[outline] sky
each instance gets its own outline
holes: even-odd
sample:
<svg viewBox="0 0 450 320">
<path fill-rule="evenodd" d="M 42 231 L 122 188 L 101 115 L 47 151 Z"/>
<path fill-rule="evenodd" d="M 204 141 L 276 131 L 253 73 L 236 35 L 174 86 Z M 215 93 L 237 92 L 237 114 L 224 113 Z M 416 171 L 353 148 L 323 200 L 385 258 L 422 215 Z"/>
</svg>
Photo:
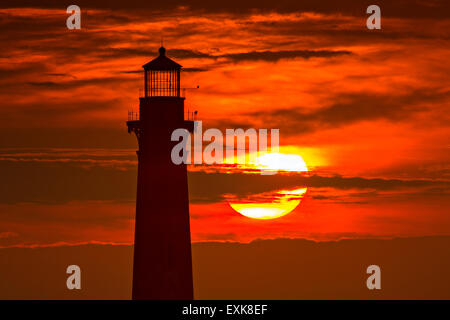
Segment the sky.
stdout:
<svg viewBox="0 0 450 320">
<path fill-rule="evenodd" d="M 342 239 L 409 237 L 450 234 L 449 197 L 450 165 L 449 123 L 450 91 L 449 75 L 450 35 L 449 3 L 445 1 L 380 1 L 382 30 L 367 30 L 367 1 L 238 1 L 216 2 L 197 0 L 188 4 L 177 1 L 76 1 L 82 12 L 81 30 L 68 30 L 66 7 L 58 1 L 6 1 L 0 4 L 1 45 L 0 66 L 0 246 L 40 246 L 87 243 L 130 244 L 133 240 L 137 165 L 136 140 L 126 129 L 127 111 L 138 111 L 139 91 L 143 86 L 142 65 L 155 58 L 162 39 L 168 56 L 183 65 L 182 87 L 201 87 L 186 93 L 185 109 L 198 110 L 198 117 L 206 128 L 276 128 L 280 130 L 280 152 L 302 156 L 309 172 L 288 172 L 267 176 L 216 166 L 190 166 L 189 185 L 192 241 L 227 241 L 248 242 L 256 239 L 301 238 L 318 241 Z M 278 196 L 281 191 L 308 188 L 295 210 L 281 218 L 268 220 L 251 219 L 233 211 L 228 202 L 234 200 L 259 202 Z"/>
</svg>

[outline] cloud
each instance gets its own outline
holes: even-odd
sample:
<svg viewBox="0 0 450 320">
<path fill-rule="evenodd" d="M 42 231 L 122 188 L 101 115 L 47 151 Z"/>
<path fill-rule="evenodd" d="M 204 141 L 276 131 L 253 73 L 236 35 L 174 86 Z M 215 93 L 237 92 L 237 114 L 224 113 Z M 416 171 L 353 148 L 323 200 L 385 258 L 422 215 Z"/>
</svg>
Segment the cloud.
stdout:
<svg viewBox="0 0 450 320">
<path fill-rule="evenodd" d="M 62 98 L 56 98 L 45 100 L 45 98 L 34 97 L 34 102 L 30 103 L 19 101 L 11 101 L 0 109 L 1 123 L 4 128 L 18 127 L 27 125 L 27 131 L 35 131 L 37 140 L 47 129 L 40 129 L 44 123 L 48 126 L 53 128 L 64 127 L 78 127 L 79 132 L 84 129 L 79 128 L 84 126 L 89 127 L 97 121 L 101 123 L 100 127 L 120 127 L 121 121 L 125 127 L 126 116 L 126 111 L 122 109 L 124 104 L 123 100 L 106 98 L 94 101 L 86 97 L 71 100 Z M 105 118 L 103 112 L 117 112 L 120 114 L 125 114 L 123 121 Z M 19 142 L 21 144 L 25 144 L 29 147 L 34 144 L 34 139 L 25 136 L 25 141 Z M 41 86 L 46 88 L 59 87 L 60 84 L 52 85 L 44 82 Z M 73 87 L 77 87 L 81 83 L 74 83 Z M 97 132 L 103 131 L 97 127 Z M 0 137 L 1 141 L 6 137 Z M 64 83 L 60 85 L 64 88 Z M 126 128 L 122 131 L 126 133 Z M 105 130 L 106 133 L 111 130 Z M 17 137 L 13 140 L 19 140 Z M 12 145 L 7 142 L 6 145 Z M 51 140 L 55 138 L 49 137 Z M 69 84 L 68 87 L 73 85 Z"/>
<path fill-rule="evenodd" d="M 300 239 L 284 239 L 262 240 L 245 243 L 230 242 L 226 243 L 211 242 L 193 243 L 192 250 L 195 299 L 332 299 L 450 299 L 450 275 L 448 271 L 450 237 L 437 237 L 425 237 L 385 239 L 361 239 L 317 242 Z M 30 248 L 5 248 L 0 250 L 0 269 L 1 299 L 131 299 L 134 246 L 86 244 L 74 246 L 45 246 Z M 75 261 L 83 270 L 83 289 L 78 291 L 61 289 L 67 276 L 64 272 L 71 261 Z M 367 290 L 365 283 L 368 276 L 364 271 L 375 262 L 382 267 L 382 282 L 388 284 L 374 296 L 373 291 Z M 348 237 L 362 237 L 349 233 L 322 235 L 333 240 Z M 308 303 L 313 308 L 317 308 L 317 304 Z M 414 278 L 414 285 L 404 285 L 410 283 Z"/>
<path fill-rule="evenodd" d="M 41 128 L 34 126 L 27 128 L 4 127 L 0 129 L 0 145 L 4 148 L 65 148 L 69 149 L 74 148 L 106 148 L 110 150 L 120 148 L 130 148 L 135 151 L 137 147 L 136 137 L 127 133 L 127 129 L 124 120 L 122 126 L 117 125 L 112 128 L 103 127 L 88 126 L 84 128 L 72 127 Z M 32 121 L 27 122 L 32 124 Z"/>
<path fill-rule="evenodd" d="M 334 95 L 331 102 L 326 106 L 314 109 L 302 107 L 292 108 L 267 108 L 263 110 L 243 114 L 239 122 L 226 120 L 209 124 L 224 127 L 255 127 L 269 123 L 272 128 L 279 128 L 283 134 L 292 135 L 297 135 L 324 129 L 336 128 L 362 121 L 368 121 L 385 120 L 399 122 L 408 121 L 417 114 L 433 110 L 435 103 L 445 103 L 450 97 L 450 91 L 416 89 L 409 93 L 400 95 L 368 93 L 340 93 Z"/>
<path fill-rule="evenodd" d="M 174 57 L 174 58 L 185 59 L 198 58 L 196 59 L 207 58 L 212 58 L 214 59 L 215 57 L 209 54 L 205 53 L 196 50 L 180 49 L 175 48 L 167 50 L 167 54 Z"/>
<path fill-rule="evenodd" d="M 43 203 L 61 203 L 73 201 L 135 201 L 137 170 L 134 149 L 114 150 L 73 149 L 55 150 L 18 149 L 9 151 L 3 150 L 0 154 L 0 173 L 2 180 L 0 187 L 0 203 L 38 202 Z M 214 203 L 223 201 L 229 195 L 244 197 L 285 189 L 308 187 L 317 189 L 327 188 L 347 191 L 349 199 L 376 198 L 378 194 L 369 191 L 384 192 L 401 190 L 414 193 L 419 191 L 423 195 L 445 196 L 449 187 L 449 181 L 418 179 L 375 179 L 360 177 L 305 175 L 300 173 L 280 174 L 272 176 L 264 176 L 257 174 L 194 171 L 189 173 L 189 190 L 191 203 Z M 317 199 L 331 199 L 330 195 L 342 197 L 337 192 L 315 192 Z"/>
<path fill-rule="evenodd" d="M 24 202 L 51 203 L 63 203 L 73 201 L 107 200 L 116 201 L 132 201 L 135 197 L 137 171 L 134 165 L 123 166 L 123 163 L 111 163 L 105 167 L 105 160 L 93 159 L 86 166 L 86 161 L 19 161 L 12 159 L 0 161 L 0 175 L 2 179 L 0 186 L 0 203 L 6 203 L 10 204 Z"/>
<path fill-rule="evenodd" d="M 185 72 L 193 72 L 191 73 L 198 72 L 204 72 L 209 71 L 209 68 L 203 67 L 194 67 L 192 68 L 183 68 L 182 71 Z"/>
<path fill-rule="evenodd" d="M 15 232 L 0 232 L 0 239 L 12 238 L 15 237 L 19 236 L 19 234 Z"/>
<path fill-rule="evenodd" d="M 168 50 L 167 55 L 175 59 L 211 59 L 216 60 L 222 58 L 224 58 L 235 63 L 245 61 L 257 61 L 276 62 L 282 59 L 290 59 L 301 58 L 305 59 L 314 58 L 328 58 L 352 54 L 352 52 L 345 50 L 340 50 L 336 51 L 330 50 L 283 50 L 277 51 L 273 50 L 259 51 L 255 51 L 236 53 L 214 55 L 194 50 L 172 48 Z M 151 57 L 157 55 L 157 48 L 148 49 L 128 48 L 104 48 L 97 51 L 95 55 L 100 58 L 121 58 L 138 56 L 147 57 Z M 224 64 L 223 60 L 220 64 Z"/>
<path fill-rule="evenodd" d="M 34 75 L 39 75 L 44 74 L 50 69 L 44 64 L 40 63 L 36 63 L 24 62 L 25 63 L 10 64 L 6 64 L 0 67 L 0 81 L 5 84 L 9 82 L 14 79 L 27 76 Z"/>
<path fill-rule="evenodd" d="M 351 51 L 339 51 L 319 50 L 315 51 L 311 50 L 283 50 L 281 51 L 255 51 L 242 53 L 226 54 L 221 56 L 229 59 L 234 62 L 249 61 L 259 61 L 276 62 L 282 59 L 287 59 L 302 58 L 307 59 L 316 57 L 323 58 L 327 58 L 351 54 Z"/>
<path fill-rule="evenodd" d="M 429 192 L 437 191 L 437 195 L 442 194 L 442 188 L 448 189 L 450 185 L 449 181 L 431 180 L 412 180 L 390 179 L 374 179 L 359 177 L 325 176 L 313 175 L 307 176 L 303 174 L 279 174 L 272 176 L 265 176 L 257 174 L 231 173 L 219 173 L 189 172 L 189 186 L 190 198 L 193 203 L 211 203 L 223 201 L 228 194 L 236 195 L 239 197 L 245 197 L 254 194 L 259 194 L 278 190 L 304 187 L 321 188 L 332 188 L 340 190 L 346 190 L 359 189 L 363 190 L 388 191 L 407 189 L 415 191 L 420 188 L 429 189 Z M 368 196 L 375 194 L 364 194 Z"/>
<path fill-rule="evenodd" d="M 280 0 L 276 1 L 268 0 L 251 0 L 243 1 L 239 0 L 219 1 L 210 1 L 202 0 L 190 1 L 189 4 L 181 0 L 172 0 L 161 2 L 155 2 L 143 0 L 130 0 L 126 1 L 116 0 L 107 2 L 100 0 L 80 0 L 76 3 L 82 8 L 92 8 L 116 11 L 118 10 L 132 12 L 142 15 L 146 15 L 146 11 L 160 12 L 182 12 L 211 13 L 223 13 L 246 14 L 256 12 L 310 12 L 344 14 L 366 17 L 365 11 L 368 5 L 366 2 L 356 2 L 353 0 L 342 0 L 338 2 L 329 0 L 318 2 L 314 0 L 293 1 L 289 0 Z M 382 9 L 383 16 L 390 17 L 405 17 L 418 18 L 423 17 L 448 19 L 447 14 L 450 8 L 448 1 L 444 0 L 422 1 L 411 1 L 407 2 L 399 1 L 379 0 L 377 3 Z M 37 3 L 29 0 L 5 0 L 0 3 L 0 8 L 20 8 L 26 7 L 64 9 L 64 5 L 52 0 L 42 0 Z"/>
<path fill-rule="evenodd" d="M 26 82 L 26 85 L 33 86 L 41 88 L 48 88 L 53 90 L 57 89 L 62 90 L 69 90 L 89 86 L 110 86 L 127 83 L 127 79 L 122 78 L 118 77 L 103 77 L 101 78 L 95 78 L 83 79 L 71 80 L 49 81 L 34 81 Z"/>
</svg>

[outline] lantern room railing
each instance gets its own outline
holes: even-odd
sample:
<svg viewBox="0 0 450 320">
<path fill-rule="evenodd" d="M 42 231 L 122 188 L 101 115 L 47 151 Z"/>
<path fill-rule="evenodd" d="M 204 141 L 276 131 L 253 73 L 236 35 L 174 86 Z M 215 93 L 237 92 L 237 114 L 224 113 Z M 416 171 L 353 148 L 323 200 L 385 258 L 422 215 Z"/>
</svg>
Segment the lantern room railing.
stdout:
<svg viewBox="0 0 450 320">
<path fill-rule="evenodd" d="M 132 111 L 128 111 L 128 121 L 136 121 L 140 120 L 139 113 L 137 112 Z"/>
<path fill-rule="evenodd" d="M 149 96 L 151 95 L 146 96 L 145 93 L 145 88 L 139 88 L 139 98 L 154 97 L 158 97 L 157 95 Z M 180 95 L 177 97 L 182 97 L 182 98 L 186 97 L 186 93 L 182 88 L 180 91 Z M 163 95 L 162 97 L 164 97 Z"/>
<path fill-rule="evenodd" d="M 187 112 L 185 109 L 184 114 L 185 115 L 184 120 L 192 121 L 196 121 L 198 112 L 197 110 L 191 111 L 188 108 Z M 139 121 L 140 119 L 140 117 L 139 112 L 132 111 L 128 111 L 128 121 Z"/>
</svg>

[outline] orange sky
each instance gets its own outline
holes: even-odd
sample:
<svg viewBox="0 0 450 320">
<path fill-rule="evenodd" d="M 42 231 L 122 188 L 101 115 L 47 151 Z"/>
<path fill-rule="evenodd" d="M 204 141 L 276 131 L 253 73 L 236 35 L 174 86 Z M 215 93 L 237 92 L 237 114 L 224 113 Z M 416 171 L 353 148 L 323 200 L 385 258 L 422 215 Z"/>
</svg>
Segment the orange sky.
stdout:
<svg viewBox="0 0 450 320">
<path fill-rule="evenodd" d="M 307 1 L 269 3 L 264 1 L 217 4 L 197 2 L 190 7 L 172 2 L 161 7 L 134 0 L 126 3 L 93 1 L 76 3 L 82 8 L 82 30 L 67 30 L 65 9 L 46 0 L 33 9 L 24 1 L 4 1 L 0 6 L 2 52 L 0 56 L 0 172 L 0 246 L 90 242 L 132 243 L 136 172 L 136 138 L 128 134 L 125 125 L 127 111 L 138 109 L 139 90 L 143 84 L 142 65 L 155 57 L 162 35 L 168 56 L 183 65 L 182 82 L 183 87 L 201 87 L 187 92 L 186 108 L 197 111 L 205 127 L 230 128 L 280 128 L 280 145 L 286 150 L 302 155 L 311 171 L 309 176 L 292 173 L 268 177 L 246 174 L 239 171 L 207 173 L 202 167 L 190 172 L 191 227 L 193 241 L 233 240 L 250 241 L 257 238 L 296 237 L 320 240 L 351 238 L 450 234 L 449 199 L 450 160 L 449 101 L 449 4 L 444 1 L 413 2 L 400 5 L 381 0 L 382 30 L 366 30 L 365 4 L 353 1 L 314 3 Z M 261 194 L 308 186 L 306 196 L 294 212 L 276 220 L 263 221 L 246 218 L 233 211 L 226 202 L 227 195 L 258 200 Z"/>
</svg>

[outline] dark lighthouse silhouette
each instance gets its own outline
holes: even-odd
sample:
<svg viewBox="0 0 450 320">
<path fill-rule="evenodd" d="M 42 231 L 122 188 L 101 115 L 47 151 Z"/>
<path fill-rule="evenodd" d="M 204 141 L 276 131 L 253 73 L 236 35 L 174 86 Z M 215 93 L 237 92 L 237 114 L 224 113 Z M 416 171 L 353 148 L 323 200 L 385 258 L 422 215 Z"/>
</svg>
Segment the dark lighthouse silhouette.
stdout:
<svg viewBox="0 0 450 320">
<path fill-rule="evenodd" d="M 157 58 L 144 65 L 145 86 L 144 95 L 140 98 L 139 119 L 130 118 L 127 123 L 128 131 L 136 134 L 139 146 L 138 154 L 138 167 L 136 213 L 134 258 L 132 298 L 140 300 L 145 299 L 193 299 L 193 288 L 190 235 L 188 186 L 187 181 L 187 169 L 185 164 L 175 165 L 171 159 L 171 151 L 176 142 L 171 142 L 171 133 L 178 128 L 184 128 L 192 132 L 195 123 L 184 119 L 184 98 L 180 94 L 180 73 L 182 66 L 167 57 L 165 53 L 165 48 L 161 47 Z"/>
</svg>

